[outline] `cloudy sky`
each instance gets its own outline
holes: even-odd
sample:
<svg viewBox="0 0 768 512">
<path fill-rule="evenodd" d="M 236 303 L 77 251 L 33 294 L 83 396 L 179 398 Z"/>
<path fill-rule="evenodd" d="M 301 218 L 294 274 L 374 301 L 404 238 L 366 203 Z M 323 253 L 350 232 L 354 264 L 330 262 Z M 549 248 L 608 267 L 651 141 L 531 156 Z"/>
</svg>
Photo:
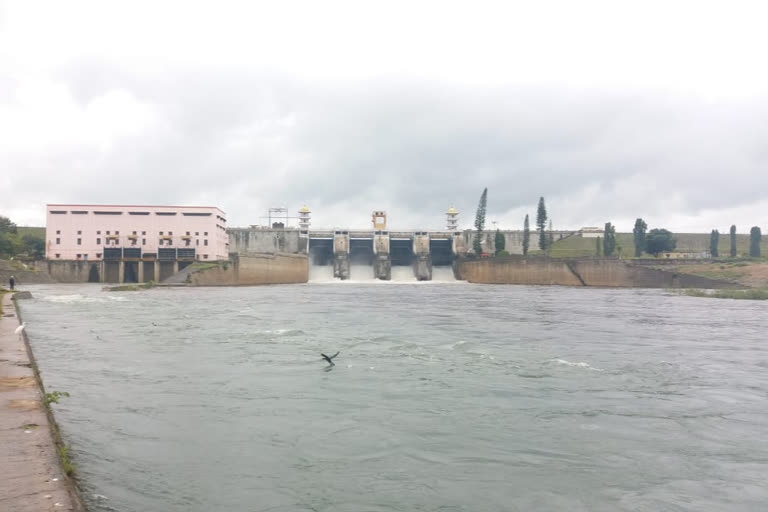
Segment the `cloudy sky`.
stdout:
<svg viewBox="0 0 768 512">
<path fill-rule="evenodd" d="M 445 210 L 453 204 L 462 212 L 462 225 L 470 228 L 483 186 L 489 188 L 488 221 L 507 229 L 521 229 L 525 212 L 534 216 L 538 196 L 545 196 L 555 228 L 576 228 L 613 221 L 620 231 L 630 231 L 636 217 L 676 231 L 725 231 L 735 222 L 743 233 L 753 224 L 768 228 L 768 39 L 766 2 L 648 1 L 511 2 L 389 1 L 158 2 L 0 1 L 0 213 L 23 225 L 44 225 L 45 203 L 216 205 L 227 212 L 230 226 L 262 224 L 269 206 L 312 207 L 314 227 L 368 227 L 371 209 L 387 210 L 392 228 L 441 229 Z"/>
</svg>

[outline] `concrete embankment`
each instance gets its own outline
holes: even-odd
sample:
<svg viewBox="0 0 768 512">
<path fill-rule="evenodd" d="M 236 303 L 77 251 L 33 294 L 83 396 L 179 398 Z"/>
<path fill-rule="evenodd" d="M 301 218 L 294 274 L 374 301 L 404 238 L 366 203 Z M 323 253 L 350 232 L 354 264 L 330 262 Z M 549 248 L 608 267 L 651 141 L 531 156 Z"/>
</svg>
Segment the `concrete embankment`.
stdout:
<svg viewBox="0 0 768 512">
<path fill-rule="evenodd" d="M 0 322 L 0 510 L 19 512 L 60 511 L 80 511 L 84 510 L 75 490 L 74 482 L 62 471 L 57 446 L 60 441 L 56 424 L 44 399 L 45 394 L 34 359 L 25 334 L 20 337 L 13 332 L 19 326 L 18 317 L 9 293 L 2 296 L 3 316 Z"/>
<path fill-rule="evenodd" d="M 247 255 L 232 255 L 231 261 L 223 262 L 194 264 L 163 282 L 163 284 L 187 284 L 195 286 L 224 286 L 307 283 L 308 279 L 308 259 L 306 255 L 298 254 L 267 253 L 263 254 L 252 253 Z"/>
<path fill-rule="evenodd" d="M 633 265 L 625 261 L 606 259 L 573 259 L 519 258 L 514 257 L 459 262 L 458 270 L 460 277 L 472 283 L 583 286 L 610 287 L 677 288 L 731 288 L 740 287 L 736 283 L 697 276 Z"/>
</svg>

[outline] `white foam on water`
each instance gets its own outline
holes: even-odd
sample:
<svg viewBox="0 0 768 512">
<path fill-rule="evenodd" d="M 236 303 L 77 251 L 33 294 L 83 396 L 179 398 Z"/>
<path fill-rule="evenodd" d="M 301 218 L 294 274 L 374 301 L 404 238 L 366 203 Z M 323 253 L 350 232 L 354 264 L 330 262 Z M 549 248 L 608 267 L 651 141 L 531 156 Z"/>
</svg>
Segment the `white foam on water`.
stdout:
<svg viewBox="0 0 768 512">
<path fill-rule="evenodd" d="M 391 281 L 402 282 L 417 282 L 412 266 L 397 266 L 393 265 L 391 268 Z"/>
<path fill-rule="evenodd" d="M 349 281 L 358 283 L 363 282 L 375 282 L 376 280 L 374 273 L 374 267 L 371 265 L 350 265 L 350 277 Z"/>
<path fill-rule="evenodd" d="M 432 282 L 438 282 L 442 283 L 451 282 L 457 282 L 453 270 L 452 266 L 433 266 L 432 271 Z"/>
<path fill-rule="evenodd" d="M 82 303 L 87 303 L 104 302 L 106 299 L 94 297 L 90 297 L 79 294 L 73 294 L 71 295 L 56 295 L 42 296 L 41 299 L 45 301 L 61 303 L 67 304 Z"/>
<path fill-rule="evenodd" d="M 330 282 L 334 282 L 339 280 L 333 277 L 333 265 L 309 265 L 309 282 L 315 283 Z"/>
<path fill-rule="evenodd" d="M 588 369 L 594 371 L 604 371 L 603 369 L 592 367 L 589 363 L 583 362 L 572 362 L 567 360 L 561 359 L 553 359 L 552 362 L 563 365 Z"/>
</svg>

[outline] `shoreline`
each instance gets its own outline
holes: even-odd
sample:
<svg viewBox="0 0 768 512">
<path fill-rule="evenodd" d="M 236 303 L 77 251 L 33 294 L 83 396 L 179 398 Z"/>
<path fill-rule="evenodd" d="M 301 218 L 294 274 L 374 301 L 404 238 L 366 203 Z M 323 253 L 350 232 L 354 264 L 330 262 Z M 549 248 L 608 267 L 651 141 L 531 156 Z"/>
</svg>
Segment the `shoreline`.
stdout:
<svg viewBox="0 0 768 512">
<path fill-rule="evenodd" d="M 75 480 L 63 470 L 59 450 L 65 447 L 51 407 L 45 399 L 45 388 L 26 333 L 21 338 L 13 332 L 20 324 L 21 314 L 13 292 L 2 295 L 3 316 L 0 326 L 0 473 L 4 476 L 0 481 L 0 508 L 16 512 L 35 511 L 63 511 L 82 512 L 86 510 L 80 497 Z"/>
</svg>

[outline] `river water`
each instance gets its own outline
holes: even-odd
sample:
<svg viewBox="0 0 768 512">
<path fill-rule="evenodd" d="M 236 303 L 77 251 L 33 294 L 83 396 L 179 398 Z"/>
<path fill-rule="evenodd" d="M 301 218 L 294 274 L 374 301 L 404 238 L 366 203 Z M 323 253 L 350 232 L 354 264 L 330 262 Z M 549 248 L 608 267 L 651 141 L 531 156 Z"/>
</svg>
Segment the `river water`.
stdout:
<svg viewBox="0 0 768 512">
<path fill-rule="evenodd" d="M 29 286 L 35 299 L 19 302 L 47 389 L 71 393 L 54 408 L 92 511 L 578 511 L 763 511 L 768 503 L 768 349 L 768 303 L 684 297 L 662 291 L 473 285 L 462 283 L 316 283 L 307 285 L 102 292 L 99 286 Z M 338 352 L 335 366 L 328 368 L 319 355 Z"/>
</svg>

